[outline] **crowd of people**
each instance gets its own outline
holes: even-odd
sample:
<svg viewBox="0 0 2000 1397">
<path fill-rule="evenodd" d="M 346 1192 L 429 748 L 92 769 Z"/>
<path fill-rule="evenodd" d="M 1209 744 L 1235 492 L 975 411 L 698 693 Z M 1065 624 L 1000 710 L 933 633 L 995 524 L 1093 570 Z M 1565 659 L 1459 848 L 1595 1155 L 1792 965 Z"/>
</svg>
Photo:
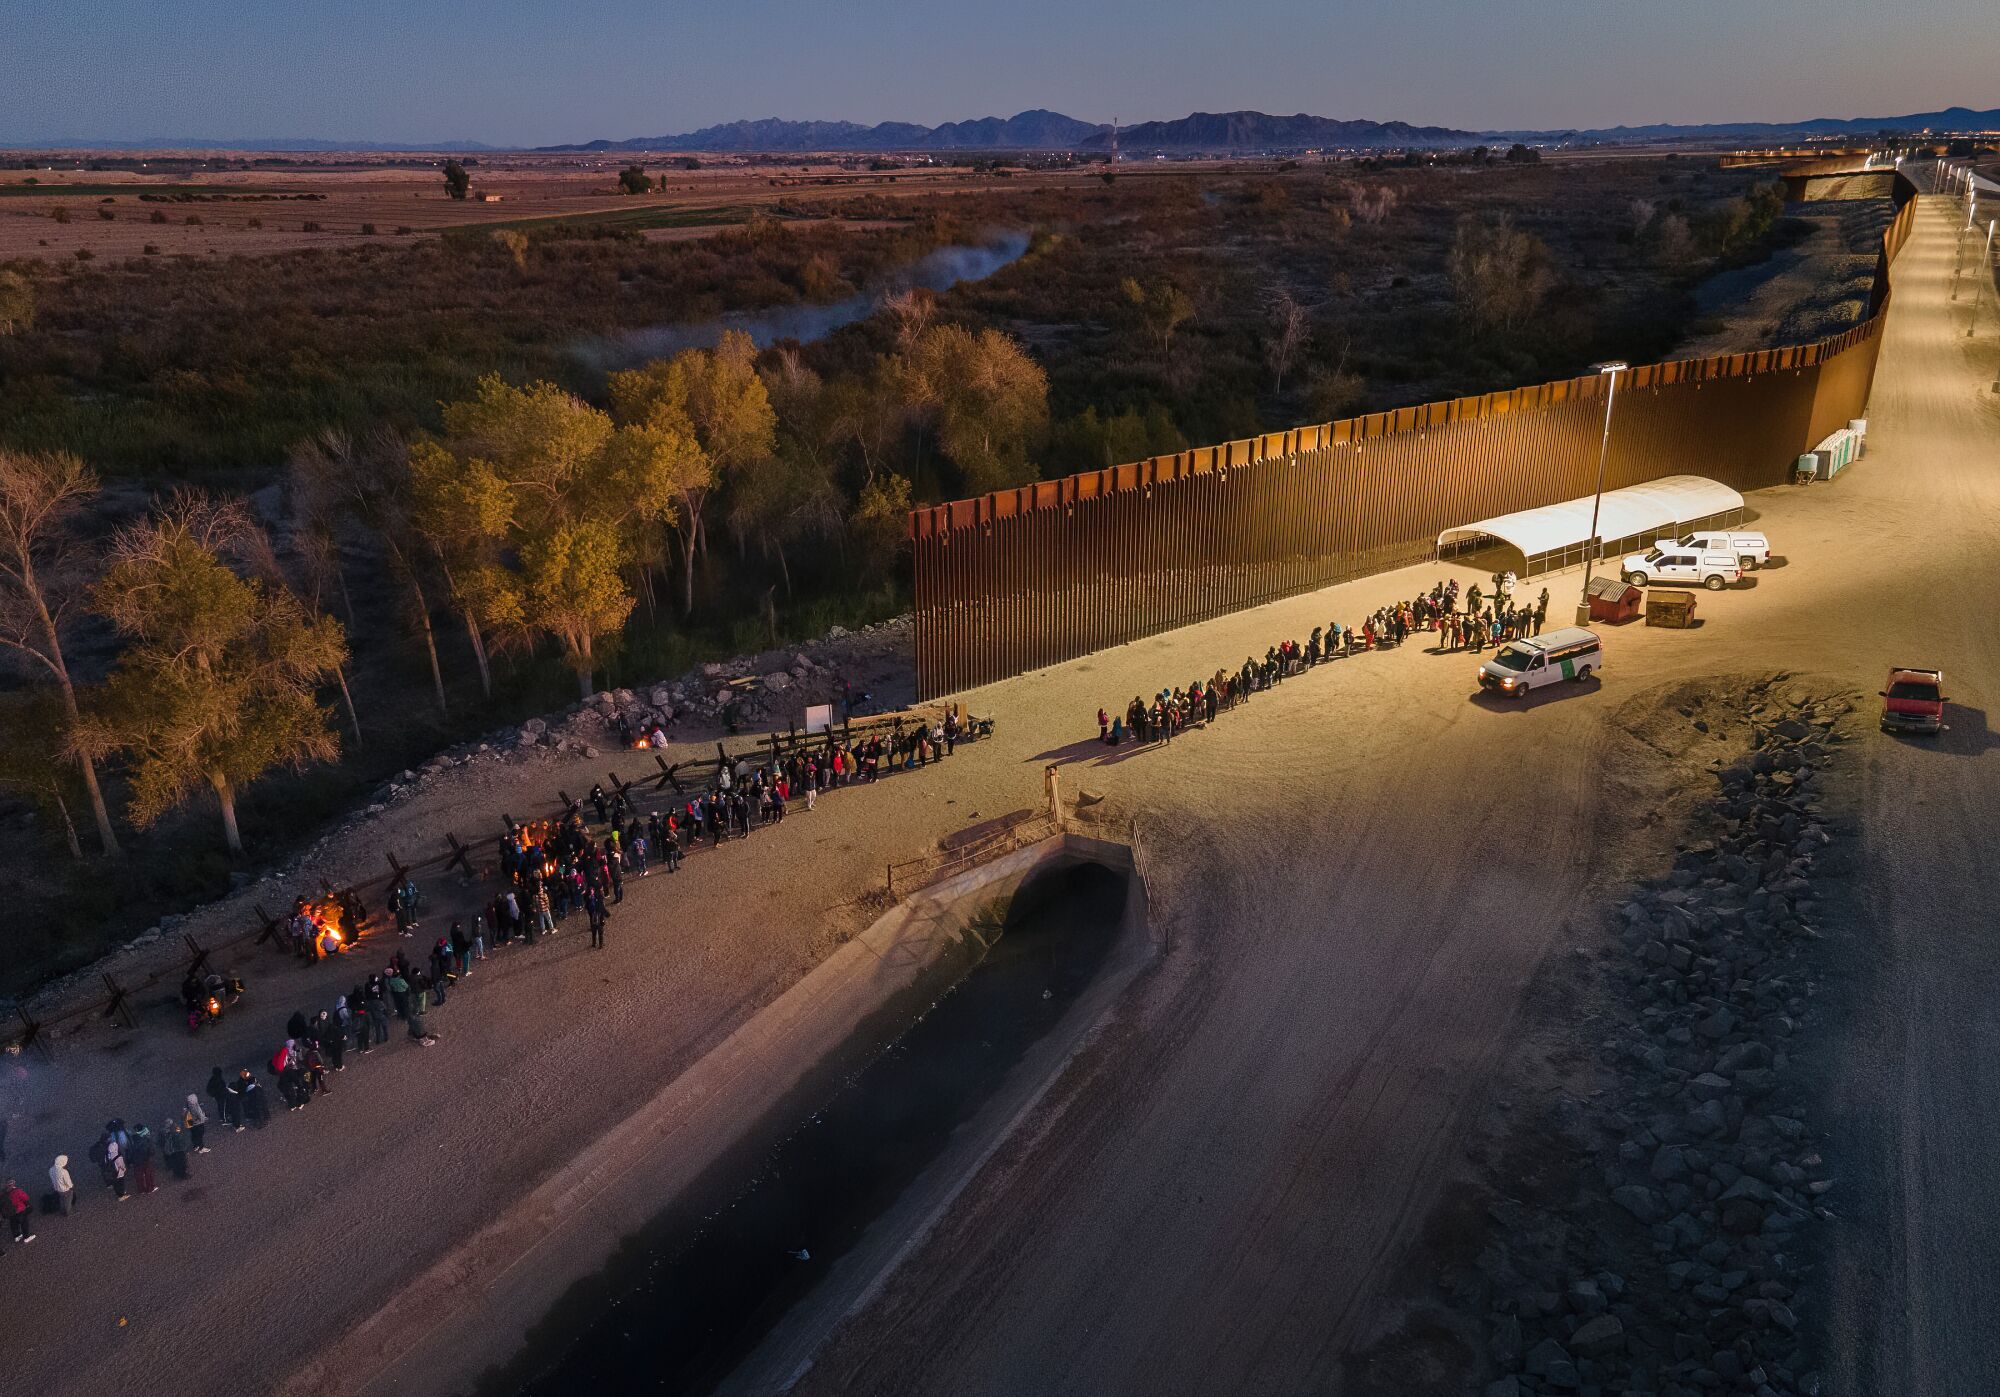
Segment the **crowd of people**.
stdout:
<svg viewBox="0 0 2000 1397">
<path fill-rule="evenodd" d="M 476 913 L 453 918 L 426 950 L 401 945 L 324 1009 L 292 1013 L 281 1042 L 264 1065 L 270 1088 L 250 1066 L 213 1067 L 204 1087 L 168 1109 L 159 1127 L 112 1117 L 78 1166 L 68 1153 L 55 1156 L 39 1211 L 45 1216 L 68 1216 L 77 1208 L 78 1178 L 95 1177 L 118 1203 L 158 1189 L 160 1165 L 174 1181 L 191 1178 L 195 1156 L 211 1153 L 210 1128 L 232 1133 L 266 1128 L 273 1114 L 271 1091 L 286 1112 L 303 1111 L 331 1092 L 350 1055 L 365 1056 L 389 1044 L 398 1023 L 407 1042 L 428 1048 L 441 1041 L 429 1018 L 491 953 L 512 944 L 531 945 L 580 913 L 590 928 L 592 947 L 602 950 L 611 909 L 624 900 L 626 878 L 678 872 L 687 853 L 706 838 L 712 848 L 782 823 L 788 810 L 801 803 L 810 812 L 828 791 L 941 762 L 972 736 L 954 712 L 927 723 L 896 724 L 890 731 L 850 740 L 834 736 L 776 759 L 721 761 L 702 791 L 641 812 L 623 789 L 610 793 L 595 785 L 584 804 L 557 818 L 514 824 L 500 845 L 500 891 Z M 286 925 L 292 950 L 313 961 L 366 954 L 367 908 L 351 893 L 298 901 Z M 421 942 L 423 897 L 407 874 L 390 890 L 388 909 L 397 937 Z M 16 1243 L 36 1241 L 34 1200 L 15 1178 L 0 1189 L 0 1210 Z M 212 1016 L 207 1006 L 216 995 L 241 996 L 241 980 L 191 973 L 183 991 L 193 1028 Z"/>
<path fill-rule="evenodd" d="M 1461 609 L 1458 580 L 1442 581 L 1416 598 L 1377 609 L 1355 626 L 1330 620 L 1325 627 L 1314 627 L 1304 644 L 1290 638 L 1270 646 L 1261 660 L 1248 655 L 1239 669 L 1218 668 L 1213 675 L 1159 690 L 1150 700 L 1136 694 L 1121 713 L 1098 709 L 1099 740 L 1108 745 L 1165 743 L 1189 728 L 1204 726 L 1239 703 L 1319 664 L 1361 653 L 1398 647 L 1414 633 L 1437 636 L 1436 652 L 1478 651 L 1542 632 L 1550 597 L 1545 587 L 1533 602 L 1516 602 L 1514 573 L 1495 574 L 1491 594 L 1475 583 L 1465 591 Z"/>
</svg>

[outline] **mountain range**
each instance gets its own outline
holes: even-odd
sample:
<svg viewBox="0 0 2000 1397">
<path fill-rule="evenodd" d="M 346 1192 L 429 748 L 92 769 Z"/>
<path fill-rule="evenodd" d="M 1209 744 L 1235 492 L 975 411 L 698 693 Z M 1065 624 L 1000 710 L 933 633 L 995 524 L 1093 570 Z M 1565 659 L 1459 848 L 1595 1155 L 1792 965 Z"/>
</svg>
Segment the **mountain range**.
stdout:
<svg viewBox="0 0 2000 1397">
<path fill-rule="evenodd" d="M 1590 129 L 1571 132 L 1528 131 L 1487 133 L 1496 137 L 1547 139 L 1569 135 L 1604 141 L 1645 141 L 1665 139 L 1765 139 L 1798 136 L 1872 136 L 1885 132 L 1953 131 L 1958 132 L 1989 131 L 2000 128 L 2000 108 L 1978 111 L 1958 105 L 1941 110 L 1890 117 L 1819 118 L 1790 123 L 1749 122 L 1692 124 L 1667 123 Z"/>
<path fill-rule="evenodd" d="M 841 121 L 787 121 L 774 118 L 712 126 L 684 134 L 549 147 L 553 151 L 790 151 L 1073 150 L 1108 151 L 1114 138 L 1111 125 L 1090 123 L 1038 108 L 1007 118 L 988 117 L 929 127 L 896 121 L 867 126 Z M 1252 111 L 1197 113 L 1175 121 L 1149 121 L 1117 131 L 1121 151 L 1271 150 L 1328 146 L 1375 147 L 1460 144 L 1475 138 L 1475 133 L 1403 123 L 1329 119 L 1307 115 L 1274 116 Z"/>
<path fill-rule="evenodd" d="M 1121 151 L 1188 150 L 1301 149 L 1305 148 L 1458 145 L 1477 139 L 1477 133 L 1438 126 L 1414 126 L 1400 121 L 1340 120 L 1302 114 L 1278 116 L 1252 111 L 1222 113 L 1198 112 L 1180 120 L 1143 122 L 1117 132 Z M 1111 144 L 1111 133 L 1101 130 L 1077 143 L 1084 150 L 1107 150 Z"/>
<path fill-rule="evenodd" d="M 1767 139 L 1797 136 L 1870 136 L 1887 131 L 2000 129 L 2000 110 L 1953 108 L 1888 117 L 1818 118 L 1795 122 L 1677 123 L 1550 130 L 1471 130 L 1388 121 L 1330 119 L 1302 113 L 1283 117 L 1254 111 L 1198 112 L 1177 120 L 1143 122 L 1116 130 L 1117 147 L 1125 153 L 1262 151 L 1319 148 L 1389 148 L 1462 145 L 1484 140 L 1640 142 L 1681 139 Z M 1038 108 L 1006 119 L 989 117 L 929 127 L 907 122 L 886 122 L 871 126 L 845 121 L 792 121 L 773 118 L 711 126 L 683 134 L 545 147 L 552 151 L 787 151 L 1072 150 L 1097 153 L 1110 149 L 1114 129 Z"/>
<path fill-rule="evenodd" d="M 987 117 L 929 127 L 907 122 L 886 122 L 871 126 L 845 121 L 791 121 L 772 118 L 715 125 L 684 134 L 544 147 L 553 151 L 894 151 L 980 149 L 1005 150 L 1055 150 L 1072 148 L 1094 134 L 1109 128 L 1036 108 L 1008 118 Z"/>
</svg>

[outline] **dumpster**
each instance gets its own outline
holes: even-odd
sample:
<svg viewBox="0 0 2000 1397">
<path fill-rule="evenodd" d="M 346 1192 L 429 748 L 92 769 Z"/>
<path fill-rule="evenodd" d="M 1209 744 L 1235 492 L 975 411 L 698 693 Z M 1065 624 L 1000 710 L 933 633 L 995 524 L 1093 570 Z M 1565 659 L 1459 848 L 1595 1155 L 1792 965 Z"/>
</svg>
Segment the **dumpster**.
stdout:
<svg viewBox="0 0 2000 1397">
<path fill-rule="evenodd" d="M 1614 624 L 1626 622 L 1638 617 L 1643 596 L 1641 589 L 1614 575 L 1593 577 L 1586 592 L 1590 621 Z"/>
<path fill-rule="evenodd" d="M 1686 591 L 1653 589 L 1647 592 L 1645 622 L 1649 626 L 1684 629 L 1692 626 L 1696 605 L 1696 595 Z"/>
</svg>

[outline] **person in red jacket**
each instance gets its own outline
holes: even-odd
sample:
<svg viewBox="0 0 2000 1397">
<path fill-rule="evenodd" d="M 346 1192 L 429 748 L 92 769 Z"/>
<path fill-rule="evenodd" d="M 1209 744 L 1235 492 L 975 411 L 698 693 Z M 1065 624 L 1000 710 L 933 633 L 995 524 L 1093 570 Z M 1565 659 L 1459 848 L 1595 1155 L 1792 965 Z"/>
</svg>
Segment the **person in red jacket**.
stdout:
<svg viewBox="0 0 2000 1397">
<path fill-rule="evenodd" d="M 35 1241 L 36 1234 L 30 1230 L 30 1197 L 13 1178 L 6 1181 L 4 1193 L 0 1193 L 0 1207 L 4 1207 L 16 1242 L 25 1243 Z"/>
</svg>

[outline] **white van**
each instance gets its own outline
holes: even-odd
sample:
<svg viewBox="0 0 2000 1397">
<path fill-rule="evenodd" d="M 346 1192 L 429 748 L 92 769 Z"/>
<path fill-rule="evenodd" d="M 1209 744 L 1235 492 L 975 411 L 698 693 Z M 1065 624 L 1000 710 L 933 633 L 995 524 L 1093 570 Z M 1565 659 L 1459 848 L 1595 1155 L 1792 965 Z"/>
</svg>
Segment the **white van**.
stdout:
<svg viewBox="0 0 2000 1397">
<path fill-rule="evenodd" d="M 1677 540 L 1662 539 L 1657 541 L 1657 548 L 1684 551 L 1728 553 L 1734 555 L 1743 571 L 1752 571 L 1769 562 L 1770 551 L 1767 537 L 1760 532 L 1745 531 L 1701 530 L 1689 533 Z"/>
<path fill-rule="evenodd" d="M 1587 629 L 1570 627 L 1507 643 L 1480 665 L 1477 678 L 1481 688 L 1506 696 L 1520 696 L 1532 689 L 1563 680 L 1587 680 L 1593 673 L 1601 672 L 1603 661 L 1599 637 Z"/>
<path fill-rule="evenodd" d="M 1621 575 L 1633 586 L 1644 586 L 1652 583 L 1697 584 L 1712 590 L 1719 590 L 1740 580 L 1742 573 L 1736 555 L 1725 552 L 1702 552 L 1672 544 L 1655 547 L 1646 553 L 1628 555 L 1620 565 Z"/>
</svg>

